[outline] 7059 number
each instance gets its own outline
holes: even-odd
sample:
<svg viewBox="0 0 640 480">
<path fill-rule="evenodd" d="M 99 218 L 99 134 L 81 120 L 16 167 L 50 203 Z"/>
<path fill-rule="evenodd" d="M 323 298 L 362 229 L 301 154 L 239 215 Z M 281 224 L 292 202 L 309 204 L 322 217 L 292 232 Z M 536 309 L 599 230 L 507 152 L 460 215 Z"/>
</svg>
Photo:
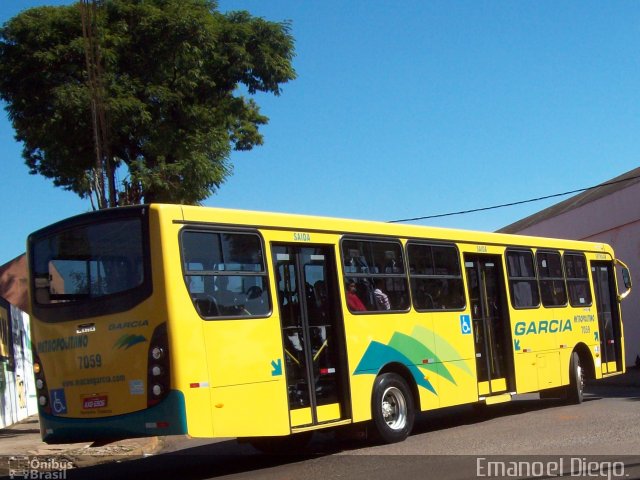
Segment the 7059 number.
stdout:
<svg viewBox="0 0 640 480">
<path fill-rule="evenodd" d="M 102 365 L 102 359 L 100 354 L 93 354 L 89 355 L 79 356 L 77 358 L 78 364 L 80 369 L 87 369 L 101 367 Z"/>
</svg>

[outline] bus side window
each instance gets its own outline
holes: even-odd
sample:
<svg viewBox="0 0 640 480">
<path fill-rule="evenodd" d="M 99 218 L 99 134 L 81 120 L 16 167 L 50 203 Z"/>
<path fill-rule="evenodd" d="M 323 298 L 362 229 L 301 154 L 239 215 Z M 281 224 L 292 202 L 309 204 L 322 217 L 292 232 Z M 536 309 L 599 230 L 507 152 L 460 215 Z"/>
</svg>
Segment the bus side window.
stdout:
<svg viewBox="0 0 640 480">
<path fill-rule="evenodd" d="M 548 307 L 555 307 L 567 305 L 567 295 L 564 275 L 560 253 L 556 251 L 538 251 L 536 254 L 541 297 L 543 306 Z"/>
<path fill-rule="evenodd" d="M 587 267 L 586 257 L 580 253 L 565 253 L 564 257 L 565 265 L 565 273 L 568 287 L 569 299 L 571 306 L 577 307 L 590 306 L 592 303 L 589 275 L 589 271 Z"/>
<path fill-rule="evenodd" d="M 512 303 L 515 308 L 535 308 L 539 306 L 540 302 L 540 296 L 538 290 L 538 284 L 533 259 L 533 252 L 529 250 L 508 250 L 506 254 L 507 271 L 509 280 L 509 285 Z"/>
<path fill-rule="evenodd" d="M 203 318 L 263 316 L 270 312 L 267 275 L 263 260 L 262 243 L 258 234 L 248 233 L 220 232 L 205 230 L 184 230 L 181 234 L 181 250 L 185 282 L 195 308 Z"/>
<path fill-rule="evenodd" d="M 349 282 L 354 282 L 356 289 L 356 295 L 367 311 L 391 312 L 405 311 L 409 310 L 409 297 L 407 281 L 402 252 L 402 244 L 398 241 L 371 239 L 344 239 L 341 244 L 345 277 L 345 288 L 348 288 Z M 351 311 L 364 311 L 353 297 L 352 302 L 348 304 Z"/>
<path fill-rule="evenodd" d="M 447 310 L 458 310 L 463 308 L 465 304 L 464 290 L 458 251 L 454 245 L 433 245 L 410 242 L 407 247 L 414 306 L 418 311 Z"/>
</svg>

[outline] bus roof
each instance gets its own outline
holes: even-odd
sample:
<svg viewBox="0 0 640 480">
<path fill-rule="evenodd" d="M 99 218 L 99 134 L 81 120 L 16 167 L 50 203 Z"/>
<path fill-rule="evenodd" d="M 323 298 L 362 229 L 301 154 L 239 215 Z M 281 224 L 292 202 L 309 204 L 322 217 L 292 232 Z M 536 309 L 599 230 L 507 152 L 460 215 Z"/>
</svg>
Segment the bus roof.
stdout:
<svg viewBox="0 0 640 480">
<path fill-rule="evenodd" d="M 294 214 L 194 206 L 181 206 L 183 222 L 208 223 L 249 226 L 261 229 L 284 229 L 295 231 L 349 234 L 354 235 L 377 235 L 406 238 L 422 238 L 444 241 L 453 241 L 461 243 L 488 244 L 495 244 L 518 247 L 542 247 L 566 250 L 577 250 L 613 253 L 612 248 L 605 243 L 498 233 L 405 224 Z M 156 204 L 151 206 L 161 209 L 177 208 L 173 205 Z"/>
</svg>

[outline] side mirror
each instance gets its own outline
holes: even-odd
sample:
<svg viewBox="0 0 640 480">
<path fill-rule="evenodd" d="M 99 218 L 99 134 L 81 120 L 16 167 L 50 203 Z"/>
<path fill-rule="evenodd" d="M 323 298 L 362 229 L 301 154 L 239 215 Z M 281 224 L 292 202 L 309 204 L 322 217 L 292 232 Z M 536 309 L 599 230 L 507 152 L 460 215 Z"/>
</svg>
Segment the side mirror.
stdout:
<svg viewBox="0 0 640 480">
<path fill-rule="evenodd" d="M 626 288 L 629 289 L 632 287 L 632 282 L 630 274 L 629 269 L 625 267 L 626 268 L 622 268 L 622 272 L 623 282 Z"/>
<path fill-rule="evenodd" d="M 615 264 L 621 269 L 622 277 L 624 285 L 625 285 L 626 291 L 618 294 L 618 300 L 621 301 L 627 297 L 631 293 L 632 282 L 630 272 L 628 266 L 618 259 L 614 259 Z"/>
</svg>

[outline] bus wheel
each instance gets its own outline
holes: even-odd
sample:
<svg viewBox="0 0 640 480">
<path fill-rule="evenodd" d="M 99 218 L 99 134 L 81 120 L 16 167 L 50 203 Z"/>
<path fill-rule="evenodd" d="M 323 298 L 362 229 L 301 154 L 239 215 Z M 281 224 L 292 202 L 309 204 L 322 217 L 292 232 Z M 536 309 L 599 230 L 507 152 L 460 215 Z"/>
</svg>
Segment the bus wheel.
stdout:
<svg viewBox="0 0 640 480">
<path fill-rule="evenodd" d="M 265 454 L 288 455 L 299 455 L 304 454 L 307 447 L 314 433 L 310 431 L 286 436 L 272 437 L 254 437 L 239 439 L 242 443 L 248 443 L 258 450 Z"/>
<path fill-rule="evenodd" d="M 578 353 L 573 351 L 570 364 L 570 383 L 567 389 L 567 401 L 571 404 L 578 404 L 583 402 L 584 382 L 584 371 L 580 363 L 580 359 Z"/>
<path fill-rule="evenodd" d="M 410 390 L 405 380 L 400 376 L 394 373 L 386 373 L 377 377 L 374 384 L 372 403 L 372 411 L 375 427 L 381 439 L 387 443 L 393 443 L 403 441 L 411 432 L 415 418 L 414 401 Z"/>
</svg>

